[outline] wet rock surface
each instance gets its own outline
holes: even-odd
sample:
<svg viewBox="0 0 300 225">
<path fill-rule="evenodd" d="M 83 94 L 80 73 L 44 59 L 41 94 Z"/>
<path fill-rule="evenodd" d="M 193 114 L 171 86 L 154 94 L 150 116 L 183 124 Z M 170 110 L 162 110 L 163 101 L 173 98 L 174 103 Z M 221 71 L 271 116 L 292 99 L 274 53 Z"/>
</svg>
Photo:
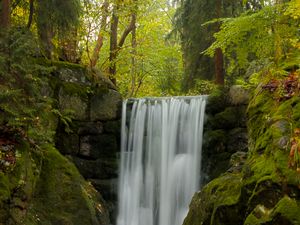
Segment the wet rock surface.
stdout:
<svg viewBox="0 0 300 225">
<path fill-rule="evenodd" d="M 230 162 L 232 155 L 238 152 L 248 152 L 248 138 L 246 120 L 246 108 L 247 100 L 246 93 L 238 88 L 238 93 L 233 91 L 223 90 L 218 91 L 215 95 L 209 96 L 207 104 L 206 117 L 206 122 L 204 126 L 204 133 L 202 153 L 202 170 L 203 174 L 202 184 L 205 184 L 231 168 L 232 166 Z M 239 93 L 243 94 L 239 100 Z M 233 103 L 233 98 L 236 98 Z"/>
</svg>

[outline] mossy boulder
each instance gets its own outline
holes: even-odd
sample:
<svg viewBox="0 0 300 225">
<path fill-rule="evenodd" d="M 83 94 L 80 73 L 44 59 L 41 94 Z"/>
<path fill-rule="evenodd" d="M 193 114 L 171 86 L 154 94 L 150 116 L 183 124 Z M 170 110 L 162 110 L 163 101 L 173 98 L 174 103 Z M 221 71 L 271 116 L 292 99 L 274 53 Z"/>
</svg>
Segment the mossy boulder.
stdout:
<svg viewBox="0 0 300 225">
<path fill-rule="evenodd" d="M 0 224 L 11 225 L 72 225 L 108 225 L 109 221 L 105 203 L 99 193 L 87 182 L 82 177 L 72 163 L 58 152 L 55 148 L 47 144 L 35 149 L 25 141 L 23 141 L 16 146 L 17 153 L 16 165 L 10 172 L 0 172 Z"/>
<path fill-rule="evenodd" d="M 213 225 L 218 224 L 239 224 L 242 219 L 239 214 L 240 207 L 239 207 L 238 203 L 241 197 L 241 193 L 242 181 L 240 174 L 232 174 L 228 173 L 214 180 L 204 187 L 202 191 L 195 194 L 193 198 L 190 206 L 190 210 L 188 215 L 184 221 L 183 225 L 199 225 L 208 224 Z M 226 223 L 222 223 L 221 220 L 226 220 Z"/>
<path fill-rule="evenodd" d="M 291 150 L 293 144 L 290 140 L 297 142 L 297 136 L 295 139 L 295 132 L 300 126 L 299 108 L 300 102 L 300 98 L 296 95 L 284 100 L 278 100 L 275 96 L 281 93 L 273 93 L 264 87 L 265 84 L 261 84 L 254 92 L 248 107 L 248 122 L 249 148 L 248 157 L 243 163 L 241 169 L 228 172 L 213 180 L 204 187 L 201 192 L 196 193 L 191 203 L 189 213 L 185 220 L 184 225 L 233 225 L 253 225 L 258 224 L 271 225 L 300 225 L 300 219 L 299 208 L 300 200 L 300 177 L 297 158 L 294 158 Z"/>
</svg>

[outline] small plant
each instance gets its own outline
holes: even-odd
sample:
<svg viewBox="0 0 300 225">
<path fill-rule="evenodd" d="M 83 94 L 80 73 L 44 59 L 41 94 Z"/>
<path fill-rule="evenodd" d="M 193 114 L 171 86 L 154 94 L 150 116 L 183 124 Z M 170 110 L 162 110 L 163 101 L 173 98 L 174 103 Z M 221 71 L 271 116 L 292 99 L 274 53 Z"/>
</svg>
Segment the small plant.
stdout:
<svg viewBox="0 0 300 225">
<path fill-rule="evenodd" d="M 70 124 L 71 124 L 74 112 L 75 111 L 69 110 L 65 112 L 61 112 L 60 110 L 56 109 L 52 109 L 51 112 L 58 116 L 60 120 L 64 126 L 65 128 L 65 132 L 70 133 L 72 133 L 73 132 L 71 128 L 70 129 Z"/>
</svg>

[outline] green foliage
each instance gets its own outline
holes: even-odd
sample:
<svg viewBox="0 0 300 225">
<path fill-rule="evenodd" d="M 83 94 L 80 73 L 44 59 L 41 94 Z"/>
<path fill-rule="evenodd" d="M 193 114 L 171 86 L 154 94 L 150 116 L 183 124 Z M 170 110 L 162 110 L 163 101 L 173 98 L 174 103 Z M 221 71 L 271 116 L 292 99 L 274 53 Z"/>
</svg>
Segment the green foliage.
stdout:
<svg viewBox="0 0 300 225">
<path fill-rule="evenodd" d="M 48 114 L 51 102 L 51 100 L 46 96 L 41 96 L 41 91 L 45 86 L 46 78 L 41 76 L 48 73 L 49 69 L 36 64 L 33 57 L 37 51 L 34 46 L 36 46 L 36 40 L 31 33 L 25 30 L 15 30 L 13 29 L 4 37 L 0 39 L 0 58 L 2 59 L 0 65 L 0 86 L 1 90 L 0 95 L 0 111 L 1 119 L 0 124 L 15 127 L 21 127 L 29 133 L 35 140 L 48 140 L 53 134 L 48 132 L 45 127 L 50 126 L 49 122 L 46 118 L 51 115 Z"/>
<path fill-rule="evenodd" d="M 251 11 L 246 12 L 239 17 L 235 18 L 227 18 L 222 20 L 221 31 L 215 34 L 216 41 L 204 52 L 212 57 L 214 55 L 215 49 L 220 48 L 222 49 L 229 62 L 227 70 L 229 74 L 236 74 L 240 71 L 244 71 L 255 61 L 259 63 L 266 62 L 269 64 L 273 64 L 278 65 L 280 62 L 288 60 L 297 50 L 295 48 L 298 42 L 299 32 L 298 34 L 299 21 L 293 18 L 298 18 L 293 14 L 295 13 L 296 1 L 290 2 L 292 3 L 271 5 L 265 7 L 259 11 L 255 12 Z"/>
<path fill-rule="evenodd" d="M 180 84 L 182 79 L 183 67 L 181 48 L 180 43 L 173 38 L 167 38 L 167 34 L 172 28 L 172 22 L 170 19 L 174 13 L 174 8 L 170 7 L 166 2 L 161 0 L 154 2 L 145 2 L 139 6 L 138 17 L 138 24 L 136 36 L 137 40 L 137 46 L 135 50 L 130 46 L 131 38 L 130 35 L 126 41 L 125 46 L 120 53 L 118 59 L 117 71 L 118 71 L 117 77 L 119 89 L 123 96 L 127 97 L 154 96 L 161 96 L 178 95 L 180 92 Z M 135 58 L 135 65 L 132 65 L 132 58 Z M 104 63 L 103 70 L 106 70 L 106 66 Z M 106 61 L 104 57 L 102 61 Z"/>
</svg>

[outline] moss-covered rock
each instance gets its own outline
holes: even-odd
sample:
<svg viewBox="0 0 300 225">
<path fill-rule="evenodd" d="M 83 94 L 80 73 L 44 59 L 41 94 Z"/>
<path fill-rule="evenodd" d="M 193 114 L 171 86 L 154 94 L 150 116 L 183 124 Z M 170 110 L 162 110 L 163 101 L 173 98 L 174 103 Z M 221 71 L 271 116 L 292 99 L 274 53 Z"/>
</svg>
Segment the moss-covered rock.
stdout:
<svg viewBox="0 0 300 225">
<path fill-rule="evenodd" d="M 231 155 L 237 152 L 246 152 L 248 149 L 248 138 L 246 126 L 246 106 L 244 105 L 245 95 L 242 102 L 236 99 L 234 103 L 232 103 L 232 99 L 228 93 L 228 88 L 219 89 L 209 96 L 207 104 L 206 117 L 204 128 L 204 132 L 202 152 L 202 183 L 205 184 L 228 170 L 232 171 L 241 170 L 242 162 L 234 165 L 230 165 Z M 246 93 L 239 88 L 238 92 Z M 237 98 L 240 96 L 236 96 L 233 98 Z"/>
<path fill-rule="evenodd" d="M 211 120 L 211 126 L 215 129 L 231 129 L 242 126 L 245 124 L 246 124 L 246 116 L 245 111 L 246 113 L 245 107 L 241 106 L 237 106 L 233 107 L 228 107 L 223 111 L 219 113 L 214 116 L 213 120 Z"/>
<path fill-rule="evenodd" d="M 299 166 L 295 160 L 293 149 L 293 145 L 297 144 L 298 138 L 297 134 L 300 123 L 299 111 L 300 99 L 297 95 L 291 96 L 287 99 L 274 97 L 281 93 L 271 93 L 262 83 L 255 91 L 248 107 L 248 118 L 249 148 L 248 157 L 242 166 L 242 170 L 232 170 L 231 173 L 226 173 L 206 185 L 203 190 L 195 195 L 190 206 L 190 210 L 185 220 L 184 225 L 240 225 L 254 225 L 258 224 L 271 225 L 296 225 L 300 224 L 299 204 L 300 200 L 300 181 Z"/>
<path fill-rule="evenodd" d="M 190 206 L 190 210 L 188 215 L 184 221 L 183 225 L 199 225 L 208 224 L 212 225 L 219 224 L 217 225 L 226 224 L 240 224 L 242 217 L 239 213 L 240 207 L 238 206 L 238 202 L 241 197 L 242 178 L 240 174 L 232 174 L 228 173 L 214 180 L 204 187 L 202 191 L 196 194 L 195 195 Z M 226 222 L 221 222 L 226 219 Z"/>
<path fill-rule="evenodd" d="M 104 120 L 112 120 L 120 118 L 120 114 L 121 102 L 122 102 L 120 93 L 117 93 L 119 92 L 112 90 L 110 90 L 106 93 L 96 93 L 91 99 L 91 120 L 93 121 Z"/>
<path fill-rule="evenodd" d="M 26 219 L 24 223 L 30 225 L 38 224 L 45 225 L 58 225 L 62 224 L 75 225 L 102 225 L 109 224 L 108 215 L 106 211 L 104 202 L 101 197 L 90 184 L 85 181 L 81 176 L 74 165 L 65 158 L 54 148 L 49 148 L 45 155 L 43 162 L 42 169 L 33 198 L 30 205 Z"/>
</svg>

